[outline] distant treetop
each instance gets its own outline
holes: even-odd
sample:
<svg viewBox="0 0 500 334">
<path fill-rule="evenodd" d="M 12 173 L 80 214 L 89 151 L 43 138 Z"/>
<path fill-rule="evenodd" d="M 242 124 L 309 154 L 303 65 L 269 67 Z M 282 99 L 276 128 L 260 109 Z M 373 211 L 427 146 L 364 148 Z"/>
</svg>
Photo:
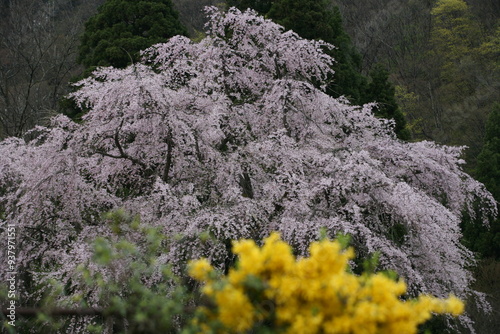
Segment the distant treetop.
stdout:
<svg viewBox="0 0 500 334">
<path fill-rule="evenodd" d="M 89 68 L 100 66 L 112 66 L 118 68 L 123 68 L 139 59 L 139 51 L 157 43 L 165 42 L 171 37 L 177 35 L 187 35 L 187 29 L 180 23 L 178 14 L 170 0 L 153 0 L 145 1 L 123 0 L 107 0 L 98 10 L 97 14 L 88 20 L 85 26 L 85 32 L 82 38 L 79 57 L 79 62 Z"/>
</svg>

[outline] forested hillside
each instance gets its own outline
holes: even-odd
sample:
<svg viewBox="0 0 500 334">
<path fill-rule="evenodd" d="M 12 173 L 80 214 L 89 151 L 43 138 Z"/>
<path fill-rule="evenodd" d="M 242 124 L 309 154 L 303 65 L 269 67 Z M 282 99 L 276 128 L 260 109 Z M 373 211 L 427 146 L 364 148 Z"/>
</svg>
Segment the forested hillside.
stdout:
<svg viewBox="0 0 500 334">
<path fill-rule="evenodd" d="M 341 1 L 334 1 L 340 6 L 346 28 L 363 58 L 364 70 L 368 71 L 375 63 L 380 63 L 387 67 L 391 73 L 392 82 L 397 86 L 399 102 L 405 112 L 415 139 L 428 139 L 446 144 L 470 146 L 467 152 L 468 171 L 473 171 L 476 159 L 483 144 L 486 120 L 494 105 L 499 100 L 500 80 L 499 70 L 500 38 L 499 32 L 500 2 L 494 0 L 452 1 L 370 1 Z"/>
<path fill-rule="evenodd" d="M 265 333 L 297 332 L 309 327 L 311 332 L 358 333 L 360 324 L 371 324 L 369 332 L 393 333 L 411 327 L 407 332 L 494 333 L 499 324 L 500 222 L 498 215 L 500 176 L 500 3 L 496 0 L 143 0 L 0 0 L 0 235 L 9 245 L 1 250 L 0 281 L 16 281 L 0 288 L 3 328 L 13 331 L 11 305 L 22 306 L 26 316 L 39 312 L 38 320 L 13 315 L 23 332 L 44 332 L 111 333 L 207 332 L 222 333 L 247 330 Z M 313 278 L 308 272 L 315 272 L 315 278 L 336 276 L 346 284 L 300 286 Z M 320 263 L 331 261 L 314 248 L 343 258 L 325 270 Z M 273 258 L 273 246 L 287 254 L 286 260 Z M 330 314 L 332 299 L 346 314 Z M 244 264 L 244 255 L 256 262 L 258 270 Z M 401 300 L 412 299 L 415 310 L 406 309 Z M 245 323 L 230 321 L 238 311 Z M 392 295 L 382 297 L 376 286 Z M 456 316 L 432 317 L 431 312 Z"/>
<path fill-rule="evenodd" d="M 21 136 L 37 124 L 47 124 L 50 117 L 57 113 L 60 99 L 69 92 L 69 80 L 81 72 L 76 60 L 80 39 L 85 21 L 95 13 L 96 6 L 104 1 L 67 1 L 3 0 L 0 8 L 0 137 Z"/>
</svg>

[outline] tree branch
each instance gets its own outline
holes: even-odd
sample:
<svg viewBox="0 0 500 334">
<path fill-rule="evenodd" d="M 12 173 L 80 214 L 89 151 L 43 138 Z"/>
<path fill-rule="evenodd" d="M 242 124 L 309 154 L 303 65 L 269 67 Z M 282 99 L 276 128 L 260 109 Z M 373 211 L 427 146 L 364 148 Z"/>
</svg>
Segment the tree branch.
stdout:
<svg viewBox="0 0 500 334">
<path fill-rule="evenodd" d="M 168 183 L 169 179 L 169 175 L 172 164 L 172 153 L 174 142 L 173 143 L 172 132 L 170 128 L 169 128 L 166 140 L 167 146 L 167 153 L 164 171 L 163 170 L 162 180 L 167 183 Z"/>
<path fill-rule="evenodd" d="M 138 159 L 131 156 L 127 153 L 126 153 L 121 144 L 119 140 L 119 131 L 121 128 L 123 124 L 123 120 L 122 120 L 119 127 L 117 128 L 113 137 L 114 142 L 120 154 L 116 155 L 110 154 L 102 150 L 96 150 L 96 153 L 100 154 L 104 156 L 116 159 L 125 159 L 129 160 L 133 163 L 138 165 L 145 169 L 148 167 L 145 163 Z"/>
</svg>

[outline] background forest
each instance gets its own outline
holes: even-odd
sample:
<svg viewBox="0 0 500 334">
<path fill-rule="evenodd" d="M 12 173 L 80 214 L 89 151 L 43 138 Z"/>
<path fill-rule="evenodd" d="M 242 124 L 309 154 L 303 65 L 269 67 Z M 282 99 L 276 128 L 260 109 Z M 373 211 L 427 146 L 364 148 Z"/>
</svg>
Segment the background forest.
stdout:
<svg viewBox="0 0 500 334">
<path fill-rule="evenodd" d="M 465 161 L 464 170 L 485 185 L 498 202 L 500 198 L 500 2 L 496 0 L 382 0 L 280 1 L 281 6 L 271 6 L 272 1 L 218 0 L 174 0 L 173 4 L 178 12 L 181 25 L 169 27 L 173 35 L 183 35 L 199 42 L 204 36 L 205 6 L 214 5 L 224 9 L 232 5 L 243 9 L 250 6 L 263 15 L 309 39 L 321 39 L 340 48 L 328 52 L 337 62 L 333 67 L 337 75 L 325 90 L 332 97 L 346 96 L 354 104 L 380 102 L 374 111 L 377 116 L 393 119 L 397 136 L 402 140 L 413 142 L 428 140 L 444 145 L 467 146 L 462 157 Z M 0 0 L 0 140 L 13 136 L 30 139 L 29 130 L 38 125 L 48 125 L 51 117 L 63 113 L 78 121 L 85 110 L 64 98 L 76 89 L 69 84 L 88 76 L 98 66 L 112 66 L 122 68 L 139 61 L 138 51 L 156 43 L 167 41 L 149 36 L 107 49 L 106 57 L 86 57 L 94 51 L 92 29 L 103 26 L 94 16 L 105 0 Z M 461 225 L 464 236 L 462 242 L 482 260 L 474 273 L 477 279 L 474 289 L 490 294 L 488 298 L 494 309 L 493 315 L 488 316 L 469 310 L 472 319 L 476 321 L 478 333 L 492 333 L 499 325 L 500 228 L 498 218 L 489 230 L 478 222 L 479 218 L 464 213 Z M 113 36 L 101 35 L 98 40 L 113 40 Z M 251 187 L 244 197 L 253 197 Z M 244 172 L 240 184 L 246 182 Z"/>
</svg>

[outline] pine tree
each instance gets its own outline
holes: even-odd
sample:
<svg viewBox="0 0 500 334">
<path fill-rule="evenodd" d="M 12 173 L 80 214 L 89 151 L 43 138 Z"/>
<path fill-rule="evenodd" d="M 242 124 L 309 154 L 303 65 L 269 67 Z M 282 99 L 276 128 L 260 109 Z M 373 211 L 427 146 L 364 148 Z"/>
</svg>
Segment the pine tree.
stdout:
<svg viewBox="0 0 500 334">
<path fill-rule="evenodd" d="M 80 47 L 79 62 L 91 70 L 97 66 L 112 66 L 118 68 L 123 68 L 139 59 L 139 51 L 157 43 L 165 42 L 171 37 L 177 35 L 187 35 L 187 29 L 181 25 L 178 14 L 170 0 L 153 0 L 145 1 L 123 0 L 107 0 L 99 9 L 97 14 L 88 20 L 85 26 L 85 30 Z"/>
<path fill-rule="evenodd" d="M 123 0 L 106 0 L 104 4 L 99 7 L 97 14 L 89 19 L 85 25 L 85 31 L 81 39 L 78 62 L 85 66 L 85 70 L 80 76 L 73 79 L 75 81 L 88 76 L 99 66 L 112 66 L 116 68 L 123 68 L 140 60 L 140 51 L 158 43 L 166 42 L 171 37 L 178 35 L 187 36 L 187 30 L 180 22 L 178 13 L 173 6 L 171 0 L 151 0 L 145 1 Z M 86 111 L 77 106 L 70 99 L 64 98 L 59 101 L 61 112 L 74 120 L 79 121 Z"/>
<path fill-rule="evenodd" d="M 377 116 L 395 120 L 395 131 L 400 139 L 406 140 L 410 139 L 410 135 L 409 131 L 406 127 L 406 120 L 397 103 L 395 97 L 395 87 L 388 79 L 389 75 L 388 71 L 381 65 L 376 65 L 370 74 L 370 81 L 367 87 L 364 97 L 364 103 L 376 101 L 377 105 L 374 109 L 374 111 Z"/>
<path fill-rule="evenodd" d="M 485 143 L 477 161 L 476 178 L 485 185 L 497 201 L 500 201 L 500 104 L 496 104 L 489 116 L 486 126 Z M 493 220 L 490 226 L 485 226 L 477 223 L 474 218 L 469 215 L 465 214 L 462 225 L 464 237 L 464 243 L 472 250 L 478 252 L 484 257 L 491 257 L 500 258 L 500 219 Z"/>
<path fill-rule="evenodd" d="M 274 1 L 270 0 L 228 0 L 227 3 L 229 7 L 236 7 L 242 10 L 249 8 L 256 10 L 259 14 L 264 15 L 268 13 L 272 6 Z"/>
<path fill-rule="evenodd" d="M 485 144 L 478 158 L 477 171 L 477 179 L 482 182 L 498 201 L 500 201 L 500 104 L 496 104 L 489 116 L 486 126 Z"/>
</svg>

